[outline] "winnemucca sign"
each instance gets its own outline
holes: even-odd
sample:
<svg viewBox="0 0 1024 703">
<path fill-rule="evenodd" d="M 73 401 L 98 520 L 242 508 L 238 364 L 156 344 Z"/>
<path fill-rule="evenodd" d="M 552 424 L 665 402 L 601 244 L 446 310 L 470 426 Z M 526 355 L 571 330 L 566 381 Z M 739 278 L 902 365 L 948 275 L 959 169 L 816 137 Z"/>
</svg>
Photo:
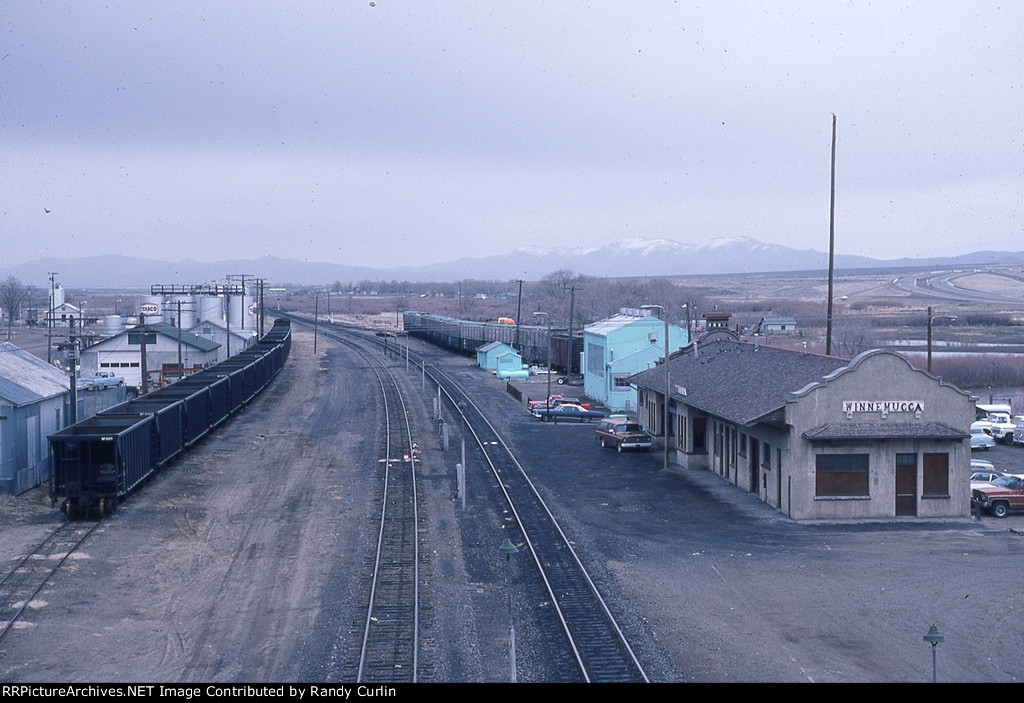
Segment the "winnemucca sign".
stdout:
<svg viewBox="0 0 1024 703">
<path fill-rule="evenodd" d="M 923 411 L 923 402 L 916 400 L 907 400 L 903 401 L 843 401 L 843 412 L 847 414 L 858 413 L 918 413 Z"/>
</svg>

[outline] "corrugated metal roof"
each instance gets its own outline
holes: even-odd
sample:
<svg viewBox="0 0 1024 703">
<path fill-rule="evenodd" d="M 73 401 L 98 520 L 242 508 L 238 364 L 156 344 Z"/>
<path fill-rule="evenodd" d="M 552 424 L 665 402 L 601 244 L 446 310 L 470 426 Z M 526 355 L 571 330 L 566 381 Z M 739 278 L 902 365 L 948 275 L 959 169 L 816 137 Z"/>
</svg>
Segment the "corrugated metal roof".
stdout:
<svg viewBox="0 0 1024 703">
<path fill-rule="evenodd" d="M 29 404 L 44 399 L 53 397 L 69 391 L 69 378 L 62 372 L 40 359 L 8 342 L 2 342 L 0 346 L 0 399 L 17 406 Z"/>
</svg>

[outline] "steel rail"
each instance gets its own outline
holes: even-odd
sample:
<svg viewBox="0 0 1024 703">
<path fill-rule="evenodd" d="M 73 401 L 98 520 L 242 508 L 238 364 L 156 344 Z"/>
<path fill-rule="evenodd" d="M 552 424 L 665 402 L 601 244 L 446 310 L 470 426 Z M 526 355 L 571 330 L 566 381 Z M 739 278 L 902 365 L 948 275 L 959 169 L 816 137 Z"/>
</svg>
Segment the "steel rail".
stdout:
<svg viewBox="0 0 1024 703">
<path fill-rule="evenodd" d="M 595 583 L 534 483 L 501 435 L 479 407 L 459 385 L 456 381 L 436 368 L 437 376 L 427 373 L 439 386 L 460 415 L 464 415 L 455 397 L 440 382 L 440 376 L 460 393 L 465 400 L 476 412 L 514 465 L 561 540 L 602 611 L 604 616 L 626 651 L 633 666 L 644 682 L 650 682 L 648 677 Z M 542 560 L 538 554 L 520 513 L 487 450 L 488 444 L 477 433 L 472 424 L 467 421 L 468 426 L 492 470 L 518 524 L 538 570 L 551 598 L 581 672 L 587 682 L 591 681 L 591 673 L 583 659 L 576 637 L 563 611 L 562 603 L 564 599 L 555 593 Z"/>
<path fill-rule="evenodd" d="M 649 678 L 592 578 L 534 483 L 520 463 L 507 443 L 477 403 L 472 400 L 460 384 L 436 366 L 427 368 L 425 358 L 408 350 L 404 352 L 422 366 L 423 372 L 439 387 L 465 423 L 488 463 L 502 493 L 522 533 L 540 578 L 551 599 L 561 627 L 579 670 L 585 681 L 592 681 L 593 677 L 577 642 L 577 638 L 563 610 L 563 603 L 566 599 L 558 596 L 542 559 L 529 535 L 525 522 L 488 450 L 488 442 L 479 435 L 460 407 L 454 393 L 459 393 L 479 417 L 484 426 L 488 429 L 525 483 L 529 492 L 557 534 L 562 548 L 569 554 L 578 574 L 582 578 L 600 610 L 602 619 L 610 626 L 620 647 L 624 650 L 631 667 L 643 682 L 649 682 Z M 331 328 L 379 346 L 385 346 L 382 342 L 363 329 L 349 325 L 335 324 Z M 338 341 L 345 341 L 335 336 Z"/>
<path fill-rule="evenodd" d="M 416 457 L 413 447 L 411 427 L 404 397 L 396 379 L 384 362 L 370 354 L 353 341 L 327 333 L 331 338 L 352 348 L 366 359 L 377 378 L 384 406 L 385 424 L 385 445 L 383 493 L 381 504 L 381 511 L 372 580 L 356 678 L 357 682 L 364 682 L 369 671 L 368 655 L 372 645 L 371 635 L 381 627 L 374 614 L 388 606 L 395 607 L 394 603 L 377 603 L 386 558 L 385 549 L 390 536 L 388 531 L 403 519 L 401 514 L 395 516 L 388 510 L 392 487 L 392 462 L 405 463 L 400 451 L 397 458 L 392 455 L 392 419 L 395 411 L 400 411 L 404 421 L 409 461 L 409 483 L 412 495 L 413 611 L 411 627 L 413 643 L 411 668 L 413 684 L 419 681 L 419 608 L 420 604 L 419 581 L 419 534 L 418 499 L 416 483 Z M 389 401 L 389 388 L 393 390 L 398 402 L 398 407 L 394 409 Z M 389 673 L 404 666 L 404 662 L 391 662 Z M 394 681 L 394 676 L 386 676 L 388 682 Z M 384 373 L 389 378 L 389 383 L 385 382 Z"/>
<path fill-rule="evenodd" d="M 13 600 L 14 604 L 20 603 L 13 615 L 5 621 L 0 629 L 0 640 L 4 637 L 18 619 L 19 620 L 31 603 L 53 575 L 61 568 L 68 558 L 100 525 L 102 521 L 98 521 L 80 534 L 62 545 L 61 541 L 67 533 L 80 528 L 79 523 L 65 523 L 48 536 L 19 562 L 0 582 L 0 601 L 7 602 Z M 45 561 L 39 557 L 56 545 L 65 553 L 40 573 L 33 569 L 33 565 Z"/>
</svg>

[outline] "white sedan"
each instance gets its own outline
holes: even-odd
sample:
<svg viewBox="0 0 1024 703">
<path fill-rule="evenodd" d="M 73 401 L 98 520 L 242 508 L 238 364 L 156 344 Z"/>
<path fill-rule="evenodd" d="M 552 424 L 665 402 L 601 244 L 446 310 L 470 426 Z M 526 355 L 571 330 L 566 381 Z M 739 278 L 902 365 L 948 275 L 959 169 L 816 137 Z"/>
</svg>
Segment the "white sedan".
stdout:
<svg viewBox="0 0 1024 703">
<path fill-rule="evenodd" d="M 980 427 L 971 426 L 971 450 L 982 450 L 986 451 L 995 446 L 995 440 Z"/>
</svg>

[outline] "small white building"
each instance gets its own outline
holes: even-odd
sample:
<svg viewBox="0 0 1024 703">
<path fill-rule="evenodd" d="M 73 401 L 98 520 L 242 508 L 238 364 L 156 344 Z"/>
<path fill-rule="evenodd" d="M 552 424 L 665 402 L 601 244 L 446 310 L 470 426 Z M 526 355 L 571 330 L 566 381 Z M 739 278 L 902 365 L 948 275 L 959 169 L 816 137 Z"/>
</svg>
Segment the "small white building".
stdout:
<svg viewBox="0 0 1024 703">
<path fill-rule="evenodd" d="M 133 328 L 80 350 L 80 373 L 84 376 L 102 370 L 109 370 L 123 377 L 128 386 L 142 387 L 141 341 L 146 341 L 146 366 L 150 384 L 159 382 L 161 375 L 175 374 L 178 368 L 180 347 L 181 363 L 186 374 L 218 362 L 220 344 L 166 323 L 157 323 Z"/>
<path fill-rule="evenodd" d="M 220 345 L 217 351 L 217 361 L 220 362 L 252 345 L 257 339 L 257 332 L 251 328 L 244 329 L 234 326 L 228 327 L 227 323 L 221 319 L 212 318 L 203 320 L 188 330 L 192 334 Z"/>
<path fill-rule="evenodd" d="M 797 323 L 795 318 L 791 316 L 772 316 L 768 317 L 763 317 L 755 327 L 754 332 L 766 335 L 792 335 L 797 334 Z"/>
</svg>

